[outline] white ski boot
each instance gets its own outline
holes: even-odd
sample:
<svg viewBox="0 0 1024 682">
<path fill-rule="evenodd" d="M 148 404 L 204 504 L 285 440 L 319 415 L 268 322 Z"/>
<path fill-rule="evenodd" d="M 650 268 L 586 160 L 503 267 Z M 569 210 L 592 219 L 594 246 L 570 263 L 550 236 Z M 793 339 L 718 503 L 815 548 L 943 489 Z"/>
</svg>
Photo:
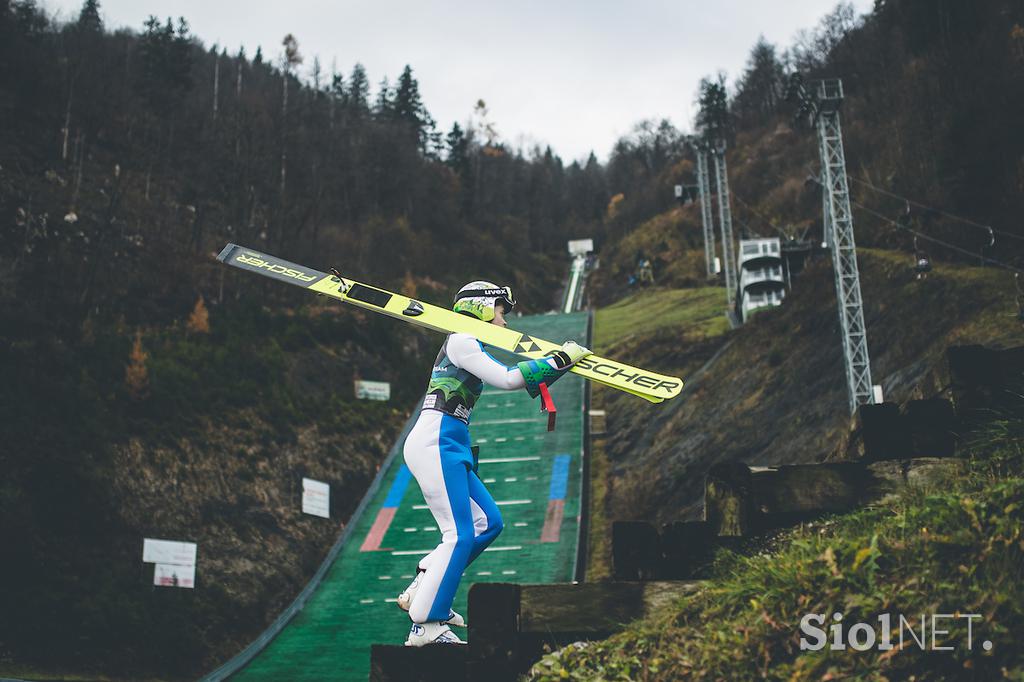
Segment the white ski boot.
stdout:
<svg viewBox="0 0 1024 682">
<path fill-rule="evenodd" d="M 419 647 L 427 645 L 458 645 L 466 643 L 454 634 L 446 623 L 433 621 L 421 624 L 413 623 L 405 645 Z"/>
<path fill-rule="evenodd" d="M 396 601 L 397 605 L 403 610 L 408 612 L 411 606 L 414 597 L 417 591 L 422 577 L 425 571 L 418 571 L 414 579 L 410 584 L 398 597 Z M 450 610 L 448 619 L 442 622 L 443 624 L 458 627 L 466 627 L 465 618 L 453 610 Z"/>
</svg>

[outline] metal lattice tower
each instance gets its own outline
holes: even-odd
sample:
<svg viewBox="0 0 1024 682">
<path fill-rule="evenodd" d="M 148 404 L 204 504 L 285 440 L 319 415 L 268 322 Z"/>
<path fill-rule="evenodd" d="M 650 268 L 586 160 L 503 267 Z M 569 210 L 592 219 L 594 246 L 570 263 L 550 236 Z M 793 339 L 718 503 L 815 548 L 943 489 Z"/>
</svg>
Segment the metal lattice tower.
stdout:
<svg viewBox="0 0 1024 682">
<path fill-rule="evenodd" d="M 813 96 L 808 94 L 797 78 L 793 84 L 794 93 L 802 100 L 799 115 L 805 115 L 816 126 L 822 167 L 820 180 L 823 190 L 823 216 L 824 238 L 832 253 L 839 314 L 843 338 L 843 348 L 847 378 L 849 404 L 852 415 L 860 405 L 874 402 L 855 242 L 839 111 L 843 98 L 842 82 L 838 79 L 820 80 Z"/>
<path fill-rule="evenodd" d="M 725 156 L 725 141 L 719 140 L 714 147 L 713 152 L 719 207 L 719 217 L 721 229 L 722 249 L 722 256 L 729 309 L 731 312 L 735 305 L 737 284 L 736 269 L 737 265 L 734 254 L 734 245 L 732 231 L 731 212 Z"/>
<path fill-rule="evenodd" d="M 697 177 L 700 196 L 707 273 L 708 279 L 716 276 L 715 262 L 715 246 L 714 225 L 712 213 L 712 201 L 708 168 L 707 150 L 702 145 L 694 147 L 697 163 Z"/>
</svg>

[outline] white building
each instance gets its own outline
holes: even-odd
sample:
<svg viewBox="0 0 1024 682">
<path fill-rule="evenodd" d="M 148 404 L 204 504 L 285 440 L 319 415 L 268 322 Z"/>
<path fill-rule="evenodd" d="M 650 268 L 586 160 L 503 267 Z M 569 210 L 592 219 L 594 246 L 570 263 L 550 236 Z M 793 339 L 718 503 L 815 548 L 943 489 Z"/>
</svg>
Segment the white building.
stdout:
<svg viewBox="0 0 1024 682">
<path fill-rule="evenodd" d="M 780 305 L 785 297 L 786 288 L 782 257 L 779 238 L 741 240 L 739 254 L 739 305 L 742 321 L 746 322 L 752 312 L 758 309 Z"/>
</svg>

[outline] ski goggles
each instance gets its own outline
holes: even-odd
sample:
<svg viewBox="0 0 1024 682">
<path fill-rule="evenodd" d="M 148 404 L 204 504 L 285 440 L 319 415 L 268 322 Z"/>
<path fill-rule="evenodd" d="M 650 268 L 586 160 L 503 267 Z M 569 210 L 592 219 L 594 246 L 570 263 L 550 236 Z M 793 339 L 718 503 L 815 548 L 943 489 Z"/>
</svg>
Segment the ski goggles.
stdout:
<svg viewBox="0 0 1024 682">
<path fill-rule="evenodd" d="M 462 300 L 460 299 L 481 297 L 494 298 L 503 303 L 507 314 L 515 307 L 516 302 L 511 289 L 508 285 L 503 287 L 466 290 L 459 293 L 454 301 Z"/>
</svg>

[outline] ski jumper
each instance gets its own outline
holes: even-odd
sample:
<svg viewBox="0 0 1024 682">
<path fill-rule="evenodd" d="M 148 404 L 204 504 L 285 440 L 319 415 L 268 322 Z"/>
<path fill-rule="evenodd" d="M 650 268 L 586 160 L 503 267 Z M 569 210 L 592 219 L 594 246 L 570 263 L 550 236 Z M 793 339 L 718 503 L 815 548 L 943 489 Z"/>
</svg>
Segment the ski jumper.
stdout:
<svg viewBox="0 0 1024 682">
<path fill-rule="evenodd" d="M 455 594 L 465 569 L 503 530 L 503 521 L 494 500 L 473 469 L 469 424 L 473 407 L 482 392 L 484 383 L 503 390 L 526 388 L 534 398 L 538 393 L 537 384 L 542 381 L 550 383 L 566 372 L 549 359 L 524 362 L 509 368 L 487 353 L 481 343 L 472 336 L 455 333 L 448 336 L 437 357 L 420 414 L 404 445 L 404 460 L 417 482 L 442 534 L 441 543 L 418 563 L 418 568 L 425 571 L 409 609 L 410 618 L 416 623 L 448 620 Z"/>
</svg>

